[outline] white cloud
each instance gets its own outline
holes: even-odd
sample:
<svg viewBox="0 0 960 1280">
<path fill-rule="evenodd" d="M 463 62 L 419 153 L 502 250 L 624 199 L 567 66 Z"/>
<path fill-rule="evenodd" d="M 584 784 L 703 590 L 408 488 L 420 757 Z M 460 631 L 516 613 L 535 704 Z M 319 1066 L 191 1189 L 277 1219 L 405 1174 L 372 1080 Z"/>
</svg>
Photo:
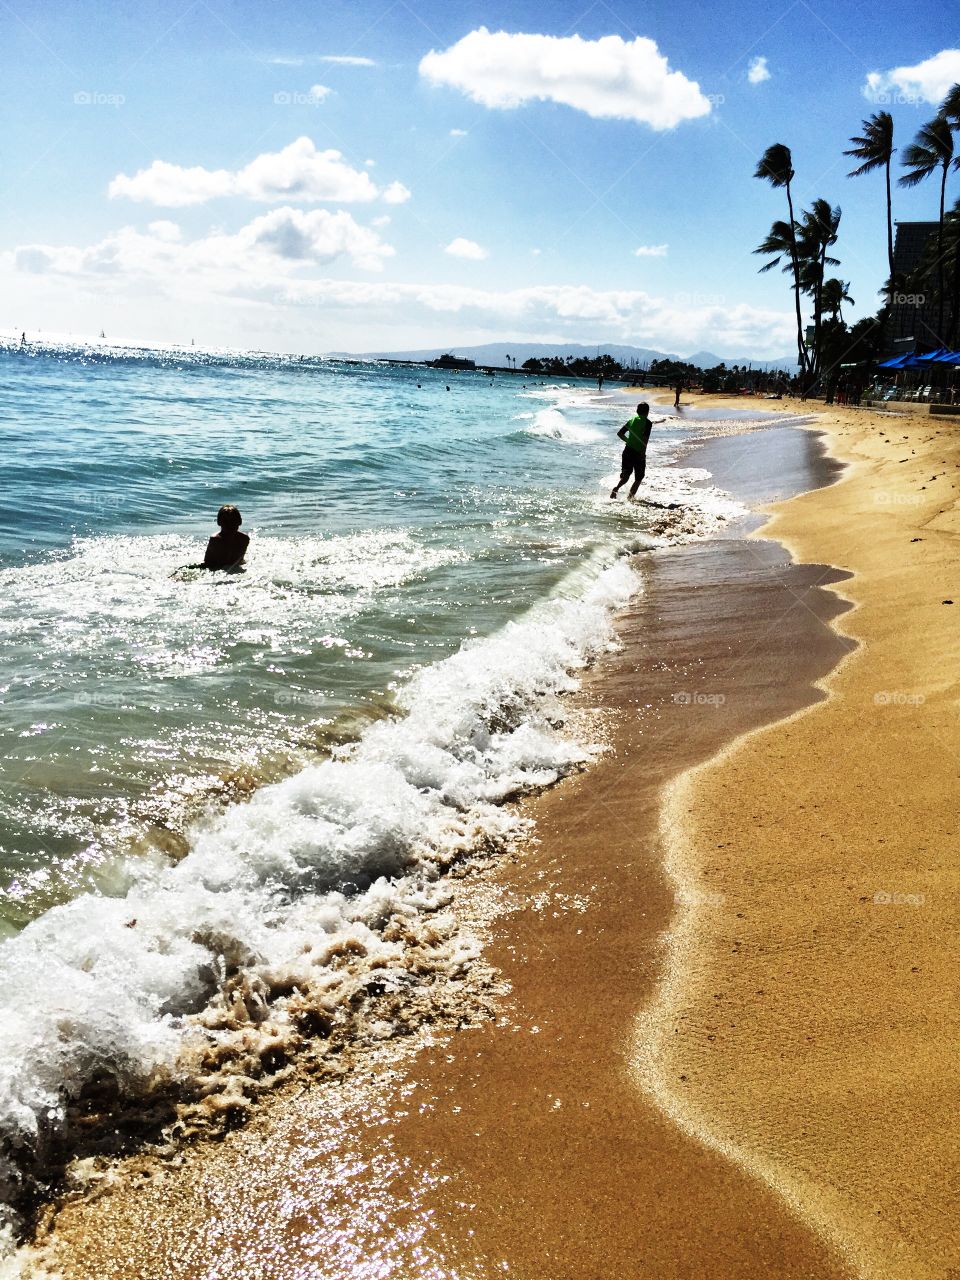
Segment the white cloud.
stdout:
<svg viewBox="0 0 960 1280">
<path fill-rule="evenodd" d="M 541 248 L 534 248 L 530 250 L 532 256 L 541 256 L 542 252 Z"/>
<path fill-rule="evenodd" d="M 381 215 L 371 219 L 371 225 L 375 227 L 383 227 L 389 225 L 391 222 L 391 217 L 388 215 Z"/>
<path fill-rule="evenodd" d="M 445 247 L 444 252 L 449 255 L 463 259 L 479 261 L 488 258 L 488 251 L 472 240 L 461 237 L 457 237 Z"/>
<path fill-rule="evenodd" d="M 309 91 L 309 96 L 318 103 L 321 102 L 330 95 L 333 91 L 330 87 L 320 84 L 314 84 Z"/>
<path fill-rule="evenodd" d="M 394 181 L 385 188 L 382 193 L 382 198 L 385 203 L 392 204 L 401 204 L 407 202 L 411 197 L 411 192 L 405 185 L 398 181 Z"/>
<path fill-rule="evenodd" d="M 150 234 L 161 240 L 169 242 L 174 242 L 180 240 L 182 235 L 181 229 L 175 222 L 164 220 L 157 220 L 148 224 L 148 230 Z"/>
<path fill-rule="evenodd" d="M 200 166 L 188 168 L 158 160 L 132 176 L 119 174 L 109 183 L 108 194 L 113 198 L 121 197 L 168 207 L 182 207 L 203 203 L 214 198 L 237 196 L 266 203 L 295 199 L 310 202 L 367 202 L 381 195 L 391 203 L 397 203 L 411 195 L 401 183 L 394 183 L 381 192 L 366 172 L 352 168 L 338 150 L 318 151 L 311 139 L 302 136 L 278 152 L 263 153 L 240 170 L 209 170 Z"/>
<path fill-rule="evenodd" d="M 345 224 L 335 227 L 323 219 L 305 224 L 295 217 L 314 219 L 318 211 L 272 210 L 236 235 L 212 235 L 186 245 L 166 242 L 127 228 L 89 248 L 30 246 L 0 256 L 0 288 L 28 312 L 31 300 L 48 314 L 54 304 L 65 314 L 88 317 L 92 297 L 102 309 L 106 296 L 122 301 L 125 324 L 136 315 L 148 330 L 162 310 L 170 317 L 171 332 L 181 334 L 185 306 L 225 335 L 249 341 L 254 323 L 258 345 L 279 333 L 299 348 L 307 332 L 313 345 L 342 349 L 348 333 L 354 350 L 405 344 L 435 345 L 528 336 L 536 341 L 622 341 L 682 352 L 705 348 L 771 358 L 790 353 L 796 325 L 790 310 L 761 309 L 725 298 L 697 305 L 636 290 L 596 290 L 584 285 L 554 284 L 502 290 L 446 285 L 316 277 L 316 263 L 354 235 Z"/>
<path fill-rule="evenodd" d="M 879 105 L 899 101 L 918 103 L 925 102 L 938 105 L 951 87 L 960 80 L 960 49 L 945 49 L 925 60 L 911 66 L 899 66 L 884 72 L 872 72 L 867 75 L 862 94 L 871 101 Z"/>
<path fill-rule="evenodd" d="M 751 60 L 748 67 L 747 76 L 749 83 L 754 85 L 762 83 L 772 78 L 768 66 L 768 59 L 764 56 L 757 56 Z"/>
<path fill-rule="evenodd" d="M 372 67 L 377 65 L 375 61 L 367 57 L 346 55 L 325 55 L 320 58 L 320 61 L 332 64 L 359 67 Z"/>
<path fill-rule="evenodd" d="M 304 60 L 300 57 L 275 56 L 266 60 L 270 65 L 288 66 L 302 66 Z"/>
<path fill-rule="evenodd" d="M 642 257 L 666 257 L 668 253 L 668 243 L 656 245 L 642 245 L 638 247 L 633 251 L 635 256 Z"/>
<path fill-rule="evenodd" d="M 618 36 L 607 36 L 591 42 L 577 35 L 566 37 L 488 31 L 482 26 L 443 52 L 431 51 L 420 61 L 420 74 L 433 83 L 455 86 L 472 99 L 488 107 L 513 108 L 531 100 L 548 100 L 571 106 L 597 118 L 617 118 L 643 122 L 658 130 L 672 128 L 682 121 L 708 114 L 712 106 L 697 84 L 678 71 L 672 71 L 653 40 L 639 36 L 629 43 Z"/>
<path fill-rule="evenodd" d="M 150 223 L 147 235 L 131 227 L 123 228 L 90 247 L 27 245 L 14 250 L 13 259 L 16 269 L 33 273 L 81 276 L 123 275 L 132 279 L 151 277 L 161 280 L 205 272 L 221 273 L 228 283 L 233 277 L 270 280 L 281 274 L 330 263 L 344 256 L 360 269 L 379 270 L 394 251 L 374 229 L 358 224 L 349 212 L 282 207 L 263 214 L 233 234 L 217 231 L 183 243 L 178 226 L 167 222 Z"/>
<path fill-rule="evenodd" d="M 448 135 L 455 138 L 459 138 L 467 136 L 468 131 L 457 128 L 451 128 Z"/>
</svg>

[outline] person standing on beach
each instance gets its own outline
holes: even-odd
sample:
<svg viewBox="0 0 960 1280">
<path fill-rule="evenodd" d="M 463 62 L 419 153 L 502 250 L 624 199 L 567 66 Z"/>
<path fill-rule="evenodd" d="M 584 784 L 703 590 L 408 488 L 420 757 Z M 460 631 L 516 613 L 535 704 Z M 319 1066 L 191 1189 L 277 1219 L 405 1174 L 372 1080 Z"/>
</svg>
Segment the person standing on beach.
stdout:
<svg viewBox="0 0 960 1280">
<path fill-rule="evenodd" d="M 616 499 L 619 490 L 633 474 L 635 478 L 629 492 L 628 498 L 633 499 L 645 474 L 646 451 L 653 423 L 649 418 L 649 404 L 642 402 L 637 405 L 637 414 L 622 426 L 617 433 L 619 438 L 624 441 L 621 466 L 621 474 L 618 482 L 611 492 L 610 499 Z"/>
<path fill-rule="evenodd" d="M 675 388 L 675 398 L 674 405 L 675 409 L 680 407 L 680 400 L 681 394 L 684 388 L 684 383 L 682 378 L 677 380 Z"/>
</svg>

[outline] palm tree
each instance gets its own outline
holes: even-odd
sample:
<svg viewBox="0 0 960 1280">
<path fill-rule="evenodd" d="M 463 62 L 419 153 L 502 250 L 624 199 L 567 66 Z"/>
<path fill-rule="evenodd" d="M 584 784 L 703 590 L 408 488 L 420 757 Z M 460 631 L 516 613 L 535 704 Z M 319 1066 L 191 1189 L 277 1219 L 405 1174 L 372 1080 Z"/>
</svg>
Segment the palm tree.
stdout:
<svg viewBox="0 0 960 1280">
<path fill-rule="evenodd" d="M 848 174 L 849 177 L 860 176 L 882 166 L 885 173 L 887 224 L 887 246 L 889 271 L 888 298 L 894 293 L 894 251 L 891 182 L 891 165 L 894 152 L 893 141 L 893 119 L 890 113 L 881 110 L 862 122 L 863 135 L 851 137 L 852 148 L 843 153 L 863 162 Z"/>
<path fill-rule="evenodd" d="M 819 372 L 821 362 L 822 294 L 826 265 L 839 265 L 839 260 L 828 255 L 828 250 L 837 241 L 841 212 L 840 207 L 832 207 L 828 201 L 821 198 L 814 201 L 811 209 L 802 213 L 802 219 L 797 234 L 797 249 L 800 266 L 801 288 L 813 299 L 814 311 L 814 356 L 813 373 Z"/>
<path fill-rule="evenodd" d="M 800 276 L 796 238 L 796 228 L 790 183 L 795 177 L 790 149 L 785 144 L 772 144 L 764 153 L 755 171 L 754 177 L 767 181 L 775 188 L 785 188 L 790 222 L 782 225 L 787 227 L 790 255 L 793 274 L 797 332 L 798 362 L 802 374 L 807 364 L 800 299 Z"/>
<path fill-rule="evenodd" d="M 960 83 L 956 83 L 948 92 L 941 105 L 939 114 L 948 118 L 955 128 L 960 126 Z"/>
<path fill-rule="evenodd" d="M 849 283 L 833 276 L 823 282 L 821 293 L 821 301 L 824 311 L 830 313 L 832 321 L 843 324 L 842 307 L 844 301 L 853 305 L 855 301 L 848 293 Z"/>
<path fill-rule="evenodd" d="M 903 152 L 903 162 L 907 171 L 899 179 L 900 186 L 913 187 L 932 175 L 938 169 L 942 170 L 940 189 L 939 219 L 937 243 L 937 264 L 939 299 L 938 314 L 938 339 L 942 344 L 945 296 L 944 284 L 943 241 L 947 174 L 954 157 L 954 142 L 952 125 L 945 115 L 940 115 L 921 127 L 914 141 Z"/>
</svg>

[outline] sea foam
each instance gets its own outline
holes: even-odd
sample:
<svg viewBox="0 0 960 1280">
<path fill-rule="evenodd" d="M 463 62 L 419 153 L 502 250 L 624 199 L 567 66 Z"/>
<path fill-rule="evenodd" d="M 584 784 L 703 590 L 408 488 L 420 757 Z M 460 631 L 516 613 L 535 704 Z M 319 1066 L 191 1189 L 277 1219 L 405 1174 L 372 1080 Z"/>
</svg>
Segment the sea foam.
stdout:
<svg viewBox="0 0 960 1280">
<path fill-rule="evenodd" d="M 448 902 L 441 871 L 475 847 L 501 842 L 517 830 L 519 820 L 503 801 L 553 782 L 588 759 L 592 750 L 557 727 L 563 716 L 556 696 L 575 688 L 577 670 L 613 641 L 612 612 L 639 588 L 638 573 L 622 558 L 579 571 L 576 585 L 486 639 L 466 642 L 455 655 L 418 671 L 399 694 L 400 715 L 373 725 L 353 746 L 198 823 L 182 860 L 131 863 L 131 886 L 122 898 L 87 894 L 51 909 L 0 946 L 0 983 L 6 995 L 0 1053 L 0 1192 L 14 1202 L 71 1125 L 71 1103 L 106 1080 L 119 1097 L 149 1099 L 153 1090 L 180 1086 L 243 1106 L 252 1066 L 223 1083 L 216 1050 L 239 1056 L 235 1032 L 245 1022 L 269 1027 L 273 1045 L 290 1046 L 296 994 L 311 990 L 324 1017 L 335 1020 L 376 970 L 379 982 L 409 983 L 418 973 L 408 954 L 419 921 Z M 434 929 L 434 963 L 453 973 L 475 954 L 471 943 L 449 927 Z M 343 956 L 361 956 L 364 963 L 344 971 Z M 370 1035 L 392 1034 L 381 1022 Z M 197 1085 L 205 1069 L 216 1079 Z"/>
</svg>

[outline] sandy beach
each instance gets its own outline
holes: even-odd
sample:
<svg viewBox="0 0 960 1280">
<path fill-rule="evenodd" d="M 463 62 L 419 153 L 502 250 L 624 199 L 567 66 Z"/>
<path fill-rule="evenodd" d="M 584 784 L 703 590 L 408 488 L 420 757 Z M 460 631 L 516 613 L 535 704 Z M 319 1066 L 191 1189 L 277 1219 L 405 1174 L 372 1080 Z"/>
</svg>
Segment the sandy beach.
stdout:
<svg viewBox="0 0 960 1280">
<path fill-rule="evenodd" d="M 957 428 L 949 422 L 824 410 L 811 431 L 780 432 L 798 442 L 782 465 L 807 476 L 808 494 L 778 504 L 761 530 L 648 557 L 644 593 L 620 620 L 622 649 L 591 671 L 581 695 L 609 742 L 595 766 L 524 804 L 536 836 L 510 859 L 481 867 L 464 880 L 465 894 L 499 898 L 485 953 L 508 987 L 489 1016 L 394 1062 L 278 1099 L 251 1128 L 187 1151 L 177 1162 L 103 1185 L 99 1197 L 68 1202 L 52 1219 L 49 1258 L 65 1277 L 519 1276 L 524 1277 L 945 1277 L 957 1274 L 955 994 L 958 608 Z M 757 465 L 760 436 L 712 443 L 718 468 Z M 825 451 L 847 465 L 840 478 L 824 459 Z"/>
</svg>

